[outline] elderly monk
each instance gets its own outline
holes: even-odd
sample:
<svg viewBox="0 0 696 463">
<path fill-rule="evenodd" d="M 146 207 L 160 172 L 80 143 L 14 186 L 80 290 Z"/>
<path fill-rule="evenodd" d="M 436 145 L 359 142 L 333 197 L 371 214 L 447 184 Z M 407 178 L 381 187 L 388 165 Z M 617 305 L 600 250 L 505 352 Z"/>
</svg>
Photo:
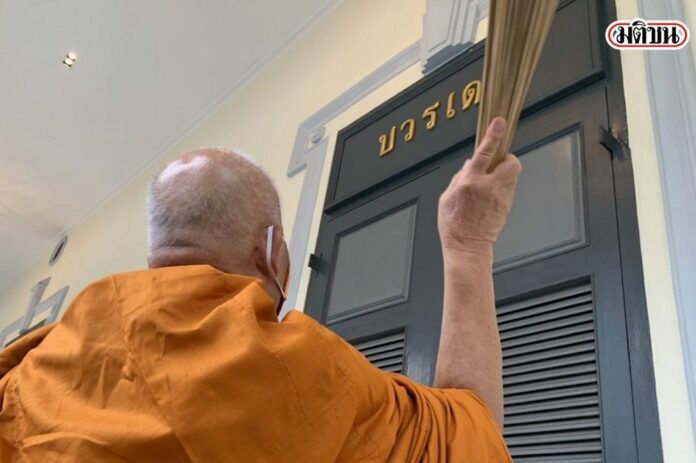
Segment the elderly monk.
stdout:
<svg viewBox="0 0 696 463">
<path fill-rule="evenodd" d="M 511 155 L 491 173 L 486 172 L 506 126 L 500 118 L 491 125 L 482 144 L 440 197 L 439 224 L 445 267 L 444 317 L 434 389 L 374 367 L 350 345 L 307 316 L 293 311 L 280 323 L 277 316 L 287 284 L 290 264 L 281 224 L 279 198 L 268 176 L 245 156 L 221 150 L 201 150 L 184 155 L 155 176 L 149 192 L 149 270 L 113 275 L 92 284 L 76 297 L 59 323 L 42 328 L 11 345 L 0 354 L 0 461 L 5 462 L 281 462 L 285 463 L 366 462 L 414 463 L 419 462 L 495 463 L 511 461 L 501 435 L 502 417 L 501 349 L 496 325 L 492 277 L 492 248 L 510 208 L 521 164 Z"/>
</svg>

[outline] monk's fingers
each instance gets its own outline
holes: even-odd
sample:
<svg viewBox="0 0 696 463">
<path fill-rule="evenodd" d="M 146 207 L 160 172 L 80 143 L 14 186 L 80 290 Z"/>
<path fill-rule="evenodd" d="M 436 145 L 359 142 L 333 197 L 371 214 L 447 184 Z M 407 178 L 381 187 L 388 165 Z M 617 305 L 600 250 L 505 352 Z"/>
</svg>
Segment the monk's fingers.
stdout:
<svg viewBox="0 0 696 463">
<path fill-rule="evenodd" d="M 509 185 L 514 185 L 517 181 L 522 170 L 522 166 L 517 156 L 511 154 L 507 154 L 503 161 L 493 170 L 492 175 L 502 183 Z"/>
<path fill-rule="evenodd" d="M 499 148 L 506 131 L 507 123 L 504 118 L 498 117 L 491 121 L 481 142 L 475 152 L 470 162 L 469 169 L 476 172 L 483 173 L 487 172 L 495 155 Z"/>
</svg>

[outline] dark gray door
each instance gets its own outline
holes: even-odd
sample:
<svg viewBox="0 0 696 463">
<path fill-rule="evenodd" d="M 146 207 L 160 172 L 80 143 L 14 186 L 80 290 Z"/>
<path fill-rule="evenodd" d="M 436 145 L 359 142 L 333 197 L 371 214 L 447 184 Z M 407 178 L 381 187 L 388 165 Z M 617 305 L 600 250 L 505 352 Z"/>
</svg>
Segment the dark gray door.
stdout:
<svg viewBox="0 0 696 463">
<path fill-rule="evenodd" d="M 617 462 L 659 461 L 656 417 L 644 420 L 654 409 L 654 395 L 633 397 L 633 390 L 650 391 L 651 379 L 631 375 L 632 362 L 643 367 L 650 353 L 630 347 L 626 315 L 637 311 L 626 303 L 624 284 L 628 270 L 623 268 L 621 247 L 636 246 L 619 236 L 631 236 L 617 211 L 634 202 L 633 191 L 617 190 L 615 160 L 606 146 L 605 128 L 609 126 L 610 69 L 597 55 L 598 12 L 595 1 L 579 0 L 563 2 L 513 145 L 524 167 L 514 208 L 496 247 L 494 273 L 499 327 L 504 348 L 505 437 L 516 462 Z M 382 158 L 374 152 L 376 136 L 437 97 L 444 102 L 449 88 L 480 77 L 481 48 L 437 75 L 426 78 L 340 133 L 326 203 L 305 310 L 357 347 L 376 367 L 401 372 L 427 385 L 434 375 L 441 319 L 442 291 L 442 260 L 436 223 L 437 200 L 452 176 L 472 153 L 476 111 L 464 112 L 430 132 L 421 128 L 421 138 Z M 655 433 L 637 437 L 637 415 L 643 416 L 640 426 Z"/>
<path fill-rule="evenodd" d="M 496 249 L 495 286 L 504 351 L 506 406 L 506 439 L 517 461 L 543 461 L 538 458 L 567 456 L 577 461 L 636 462 L 634 434 L 624 412 L 633 408 L 622 297 L 621 274 L 610 154 L 600 143 L 600 127 L 607 124 L 605 92 L 601 89 L 552 107 L 521 122 L 514 146 L 524 166 L 516 204 Z M 455 152 L 447 161 L 402 181 L 400 185 L 325 222 L 317 250 L 327 264 L 323 271 L 314 272 L 307 309 L 361 350 L 377 365 L 389 371 L 399 371 L 428 384 L 434 370 L 441 318 L 442 290 L 442 264 L 436 224 L 437 197 L 473 150 L 471 144 Z M 597 375 L 602 372 L 601 387 Z"/>
<path fill-rule="evenodd" d="M 570 460 L 620 462 L 637 461 L 633 421 L 625 417 L 633 405 L 627 343 L 611 156 L 600 143 L 600 128 L 608 123 L 604 90 L 600 89 L 549 109 L 522 122 L 514 148 L 519 154 L 525 169 L 509 224 L 497 245 L 495 281 L 499 324 L 503 344 L 507 442 L 518 461 L 541 461 L 544 456 L 560 461 Z"/>
<path fill-rule="evenodd" d="M 433 361 L 438 338 L 432 336 L 441 320 L 442 282 L 441 257 L 436 225 L 437 199 L 441 186 L 440 168 L 434 168 L 400 186 L 326 222 L 322 229 L 317 251 L 328 264 L 323 271 L 313 272 L 307 304 L 312 310 L 307 312 L 318 317 L 344 338 L 361 345 L 378 365 L 388 370 L 402 372 L 419 381 L 430 382 L 433 372 Z M 403 340 L 398 346 L 392 343 L 393 338 Z M 388 347 L 379 347 L 383 341 Z"/>
</svg>

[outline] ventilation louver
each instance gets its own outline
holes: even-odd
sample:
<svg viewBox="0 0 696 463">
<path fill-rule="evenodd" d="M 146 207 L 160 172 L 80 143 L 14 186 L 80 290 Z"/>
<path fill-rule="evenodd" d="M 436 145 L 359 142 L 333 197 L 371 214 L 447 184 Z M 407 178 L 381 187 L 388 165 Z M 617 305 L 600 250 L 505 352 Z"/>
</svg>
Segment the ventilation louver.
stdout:
<svg viewBox="0 0 696 463">
<path fill-rule="evenodd" d="M 378 337 L 355 345 L 356 349 L 366 356 L 369 361 L 377 367 L 385 371 L 401 373 L 403 369 L 405 335 L 402 331 L 401 333 Z"/>
<path fill-rule="evenodd" d="M 546 462 L 571 463 L 603 463 L 601 436 L 592 288 L 588 284 L 499 307 L 497 312 L 503 350 L 503 369 L 505 397 L 505 439 L 516 463 Z"/>
</svg>

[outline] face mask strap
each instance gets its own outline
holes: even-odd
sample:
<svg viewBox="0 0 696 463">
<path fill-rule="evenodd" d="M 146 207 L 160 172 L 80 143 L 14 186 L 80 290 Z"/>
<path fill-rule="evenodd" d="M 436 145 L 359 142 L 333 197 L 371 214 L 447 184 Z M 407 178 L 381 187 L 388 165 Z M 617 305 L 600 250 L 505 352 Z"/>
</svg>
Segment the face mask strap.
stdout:
<svg viewBox="0 0 696 463">
<path fill-rule="evenodd" d="M 272 266 L 272 253 L 274 233 L 274 226 L 270 225 L 267 229 L 266 250 L 266 265 L 268 270 L 273 277 L 280 292 L 281 296 L 285 301 L 286 295 L 284 289 L 280 284 L 274 270 Z"/>
</svg>

